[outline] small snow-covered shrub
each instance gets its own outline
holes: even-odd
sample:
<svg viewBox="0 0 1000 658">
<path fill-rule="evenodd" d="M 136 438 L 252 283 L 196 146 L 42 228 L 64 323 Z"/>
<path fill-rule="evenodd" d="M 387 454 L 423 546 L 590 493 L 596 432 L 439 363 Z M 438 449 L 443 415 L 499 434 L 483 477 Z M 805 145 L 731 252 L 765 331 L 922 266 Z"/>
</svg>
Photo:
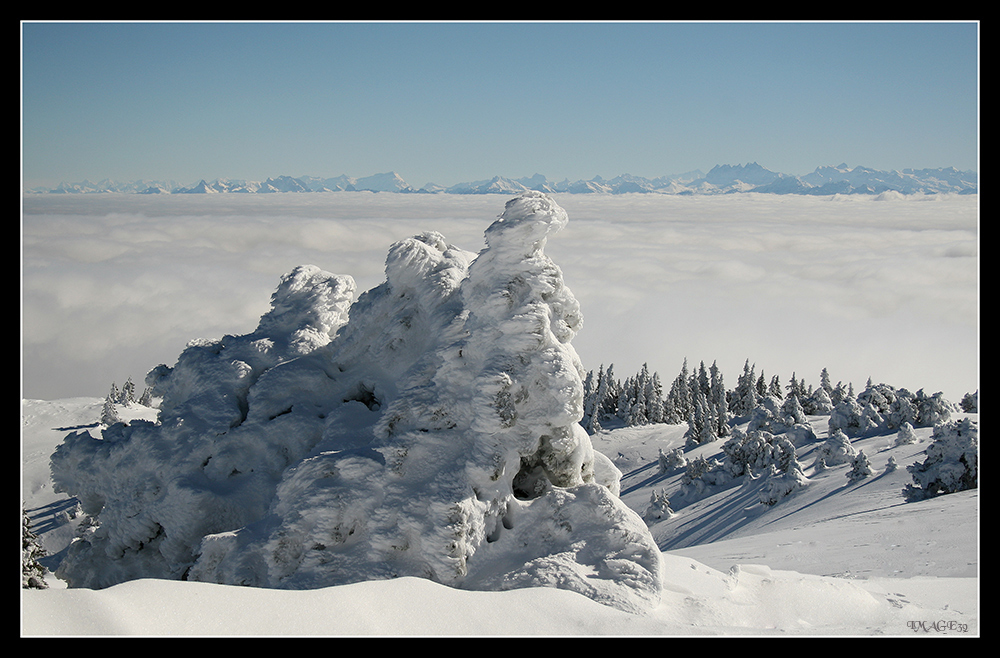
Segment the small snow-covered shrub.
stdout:
<svg viewBox="0 0 1000 658">
<path fill-rule="evenodd" d="M 664 454 L 660 448 L 658 458 L 658 473 L 662 474 L 686 467 L 687 461 L 683 454 L 682 448 L 676 448 Z"/>
<path fill-rule="evenodd" d="M 804 474 L 796 461 L 786 471 L 779 471 L 773 464 L 760 486 L 758 493 L 760 502 L 765 505 L 772 506 L 801 489 L 809 485 L 809 480 Z"/>
<path fill-rule="evenodd" d="M 916 463 L 906 468 L 912 477 L 913 483 L 907 485 L 903 491 L 905 497 L 912 501 L 919 500 L 939 495 L 978 488 L 978 423 L 968 418 L 959 421 L 945 423 L 935 426 L 930 444 L 924 453 L 928 456 L 923 463 Z"/>
<path fill-rule="evenodd" d="M 896 446 L 911 444 L 916 443 L 917 439 L 912 425 L 908 422 L 904 422 L 899 428 L 894 444 Z"/>
<path fill-rule="evenodd" d="M 874 475 L 874 471 L 871 467 L 869 459 L 863 450 L 859 450 L 852 460 L 850 470 L 847 474 L 847 478 L 850 484 L 856 483 L 870 476 Z"/>
<path fill-rule="evenodd" d="M 851 443 L 849 437 L 839 428 L 832 431 L 828 439 L 818 446 L 815 459 L 817 463 L 822 461 L 826 467 L 830 467 L 850 462 L 858 452 Z"/>
<path fill-rule="evenodd" d="M 643 516 L 648 525 L 656 521 L 673 515 L 674 513 L 670 506 L 670 502 L 664 490 L 653 490 L 650 498 L 650 502 Z"/>
</svg>

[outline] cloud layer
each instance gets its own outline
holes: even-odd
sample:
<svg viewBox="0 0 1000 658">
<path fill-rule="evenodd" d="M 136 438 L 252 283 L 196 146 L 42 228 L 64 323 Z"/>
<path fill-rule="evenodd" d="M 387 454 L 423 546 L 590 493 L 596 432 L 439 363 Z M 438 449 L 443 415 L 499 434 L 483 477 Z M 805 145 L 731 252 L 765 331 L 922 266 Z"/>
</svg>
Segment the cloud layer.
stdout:
<svg viewBox="0 0 1000 658">
<path fill-rule="evenodd" d="M 695 197 L 650 195 L 600 196 L 558 196 L 571 219 L 565 231 L 550 240 L 547 249 L 582 305 L 586 324 L 574 342 L 588 369 L 612 363 L 623 376 L 647 363 L 669 381 L 684 361 L 717 361 L 731 387 L 746 360 L 786 383 L 793 372 L 815 385 L 824 366 L 833 378 L 862 387 L 868 378 L 916 390 L 941 391 L 954 400 L 978 387 L 978 196 L 788 197 L 768 194 Z M 47 399 L 104 395 L 112 381 L 139 380 L 158 362 L 172 364 L 188 339 L 246 333 L 254 328 L 282 274 L 305 262 L 356 278 L 360 292 L 382 282 L 385 254 L 393 241 L 427 230 L 441 231 L 451 243 L 473 252 L 483 248 L 483 231 L 502 210 L 507 197 L 344 193 L 307 195 L 25 196 L 22 223 L 23 397 Z"/>
</svg>

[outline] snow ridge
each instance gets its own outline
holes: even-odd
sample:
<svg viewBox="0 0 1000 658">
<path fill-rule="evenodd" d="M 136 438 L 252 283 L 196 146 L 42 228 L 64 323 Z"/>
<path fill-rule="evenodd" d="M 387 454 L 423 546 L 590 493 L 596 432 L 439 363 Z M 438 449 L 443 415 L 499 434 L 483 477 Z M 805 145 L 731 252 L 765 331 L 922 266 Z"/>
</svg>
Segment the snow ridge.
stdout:
<svg viewBox="0 0 1000 658">
<path fill-rule="evenodd" d="M 70 434 L 51 458 L 55 488 L 78 497 L 95 524 L 71 545 L 56 574 L 72 586 L 103 587 L 143 576 L 292 589 L 316 588 L 367 580 L 415 576 L 466 589 L 497 590 L 542 586 L 572 590 L 616 608 L 637 612 L 657 605 L 661 591 L 660 552 L 643 520 L 617 497 L 621 472 L 597 451 L 579 423 L 583 413 L 583 367 L 570 342 L 583 325 L 579 305 L 543 247 L 569 221 L 564 210 L 542 192 L 528 191 L 513 199 L 485 233 L 486 247 L 476 255 L 448 244 L 442 235 L 430 231 L 393 245 L 386 260 L 386 281 L 349 304 L 354 280 L 305 265 L 284 277 L 255 333 L 189 344 L 174 367 L 159 366 L 146 380 L 163 399 L 157 424 L 135 421 L 106 428 L 100 440 L 83 433 Z"/>
<path fill-rule="evenodd" d="M 696 171 L 650 179 L 625 173 L 608 180 L 598 176 L 590 180 L 550 182 L 542 173 L 516 179 L 498 176 L 491 179 L 459 183 L 448 187 L 431 183 L 417 189 L 410 185 L 395 171 L 358 178 L 342 175 L 334 178 L 281 176 L 261 182 L 224 179 L 182 186 L 173 181 L 167 182 L 142 180 L 124 183 L 116 181 L 62 183 L 55 188 L 41 187 L 24 190 L 28 193 L 51 194 L 135 193 L 146 194 L 192 194 L 357 191 L 368 192 L 472 194 L 517 194 L 529 190 L 551 193 L 587 194 L 620 194 L 643 193 L 674 194 L 727 194 L 748 192 L 782 194 L 817 195 L 859 194 L 876 195 L 892 192 L 903 194 L 978 194 L 978 173 L 949 167 L 883 171 L 862 166 L 850 167 L 846 164 L 819 167 L 809 174 L 798 176 L 771 171 L 752 161 L 745 165 L 716 165 L 706 174 Z"/>
</svg>

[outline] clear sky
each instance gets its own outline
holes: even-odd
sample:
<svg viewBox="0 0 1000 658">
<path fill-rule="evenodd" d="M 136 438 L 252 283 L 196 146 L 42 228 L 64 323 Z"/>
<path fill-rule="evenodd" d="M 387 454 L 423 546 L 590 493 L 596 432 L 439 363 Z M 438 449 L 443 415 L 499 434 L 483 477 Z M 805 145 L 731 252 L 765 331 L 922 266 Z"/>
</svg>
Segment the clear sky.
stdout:
<svg viewBox="0 0 1000 658">
<path fill-rule="evenodd" d="M 610 177 L 625 173 L 651 177 L 754 161 L 774 171 L 802 175 L 821 165 L 849 164 L 884 169 L 947 167 L 978 170 L 979 25 L 975 22 L 933 23 L 249 23 L 22 23 L 22 175 L 26 187 L 109 178 L 173 180 L 185 184 L 222 177 L 258 180 L 277 175 L 362 176 L 396 170 L 410 185 L 451 184 L 500 175 L 515 178 L 540 173 L 553 180 Z"/>
</svg>

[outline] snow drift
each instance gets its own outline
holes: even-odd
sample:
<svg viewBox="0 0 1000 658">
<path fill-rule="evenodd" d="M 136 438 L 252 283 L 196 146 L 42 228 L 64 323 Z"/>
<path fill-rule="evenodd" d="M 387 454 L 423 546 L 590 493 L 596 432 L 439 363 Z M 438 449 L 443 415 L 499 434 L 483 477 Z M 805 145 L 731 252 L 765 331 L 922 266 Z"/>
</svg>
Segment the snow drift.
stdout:
<svg viewBox="0 0 1000 658">
<path fill-rule="evenodd" d="M 393 244 L 386 260 L 385 281 L 352 302 L 354 280 L 304 265 L 282 278 L 269 310 L 252 334 L 190 343 L 173 367 L 158 366 L 146 379 L 162 402 L 157 422 L 136 421 L 108 426 L 97 440 L 85 432 L 70 434 L 51 457 L 55 490 L 75 496 L 93 521 L 70 546 L 56 574 L 72 587 L 102 588 L 137 578 L 167 578 L 289 589 L 309 589 L 362 581 L 414 576 L 465 589 L 496 590 L 548 586 L 574 591 L 621 610 L 638 611 L 655 607 L 661 594 L 660 552 L 643 520 L 618 499 L 620 471 L 597 451 L 579 423 L 583 413 L 583 368 L 571 342 L 583 323 L 579 306 L 558 268 L 544 253 L 545 241 L 568 222 L 564 210 L 541 192 L 527 192 L 507 202 L 505 212 L 485 231 L 486 247 L 476 255 L 453 246 L 431 231 Z"/>
</svg>

